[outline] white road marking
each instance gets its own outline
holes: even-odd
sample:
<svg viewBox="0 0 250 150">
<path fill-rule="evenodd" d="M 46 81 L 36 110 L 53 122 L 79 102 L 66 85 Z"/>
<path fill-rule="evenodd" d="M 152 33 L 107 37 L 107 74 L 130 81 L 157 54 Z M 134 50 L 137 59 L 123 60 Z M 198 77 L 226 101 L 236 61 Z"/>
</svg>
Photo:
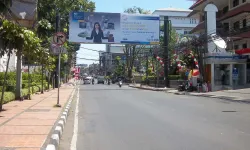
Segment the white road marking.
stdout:
<svg viewBox="0 0 250 150">
<path fill-rule="evenodd" d="M 78 120 L 79 106 L 78 107 L 79 103 L 79 88 L 78 86 L 78 90 L 76 102 L 76 106 L 75 113 L 74 124 L 73 137 L 72 137 L 70 150 L 76 150 L 77 141 L 78 129 Z"/>
</svg>

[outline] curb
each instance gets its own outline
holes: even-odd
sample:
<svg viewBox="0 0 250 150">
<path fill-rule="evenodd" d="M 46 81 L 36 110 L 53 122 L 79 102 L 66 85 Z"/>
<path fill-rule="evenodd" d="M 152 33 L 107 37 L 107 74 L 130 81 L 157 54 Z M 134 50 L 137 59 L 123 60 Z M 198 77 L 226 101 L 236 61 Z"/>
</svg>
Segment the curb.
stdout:
<svg viewBox="0 0 250 150">
<path fill-rule="evenodd" d="M 172 93 L 176 95 L 185 95 L 189 96 L 204 97 L 218 99 L 225 100 L 233 102 L 249 103 L 250 103 L 250 99 L 246 99 L 239 97 L 231 96 L 215 95 L 209 94 L 203 93 L 205 94 L 200 93 L 196 93 L 180 92 L 169 92 L 167 93 Z"/>
<path fill-rule="evenodd" d="M 73 92 L 72 92 L 68 102 L 61 115 L 60 119 L 55 123 L 55 127 L 49 140 L 48 144 L 45 149 L 46 150 L 57 150 L 59 146 L 61 137 L 67 120 L 67 118 L 71 104 L 73 100 L 73 98 L 75 94 L 76 89 L 74 88 Z"/>
<path fill-rule="evenodd" d="M 159 89 L 155 88 L 151 88 L 143 87 L 138 87 L 131 85 L 129 85 L 129 87 L 134 88 L 146 90 L 157 91 L 166 91 L 173 90 L 168 88 L 169 89 L 162 89 L 164 88 L 161 89 L 157 88 Z"/>
</svg>

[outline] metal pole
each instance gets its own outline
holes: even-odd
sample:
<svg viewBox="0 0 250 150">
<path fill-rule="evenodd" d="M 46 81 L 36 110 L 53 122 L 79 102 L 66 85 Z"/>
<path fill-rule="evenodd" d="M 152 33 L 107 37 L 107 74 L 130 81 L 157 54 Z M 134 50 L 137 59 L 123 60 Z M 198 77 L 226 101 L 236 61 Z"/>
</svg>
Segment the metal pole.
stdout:
<svg viewBox="0 0 250 150">
<path fill-rule="evenodd" d="M 44 90 L 42 89 L 44 89 L 43 78 L 44 73 L 43 75 L 44 71 L 44 66 L 42 62 L 42 83 L 41 87 L 42 85 L 41 90 L 41 94 L 44 94 Z"/>
<path fill-rule="evenodd" d="M 60 92 L 60 69 L 61 55 L 61 46 L 60 49 L 58 59 L 58 73 L 57 71 L 58 77 L 58 91 L 57 102 L 57 106 L 61 107 L 60 106 L 62 105 L 59 104 Z"/>
<path fill-rule="evenodd" d="M 169 75 L 168 68 L 169 68 L 168 65 L 169 67 L 168 62 L 168 57 L 169 53 L 168 49 L 169 41 L 169 18 L 168 16 L 164 16 L 164 67 L 165 83 L 165 87 L 169 87 L 169 82 L 168 73 Z"/>
</svg>

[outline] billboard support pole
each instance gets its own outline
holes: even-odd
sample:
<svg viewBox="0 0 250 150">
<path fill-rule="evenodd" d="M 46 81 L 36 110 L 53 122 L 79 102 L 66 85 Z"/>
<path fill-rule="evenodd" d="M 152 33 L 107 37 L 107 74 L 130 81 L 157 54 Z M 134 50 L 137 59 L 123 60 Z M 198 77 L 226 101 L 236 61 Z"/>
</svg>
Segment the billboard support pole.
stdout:
<svg viewBox="0 0 250 150">
<path fill-rule="evenodd" d="M 170 87 L 169 82 L 168 73 L 169 75 L 169 65 L 168 61 L 169 62 L 168 58 L 169 52 L 168 48 L 169 44 L 169 34 L 170 36 L 169 31 L 170 33 L 169 28 L 169 18 L 168 16 L 164 16 L 164 68 L 165 84 L 165 88 L 169 88 Z"/>
</svg>

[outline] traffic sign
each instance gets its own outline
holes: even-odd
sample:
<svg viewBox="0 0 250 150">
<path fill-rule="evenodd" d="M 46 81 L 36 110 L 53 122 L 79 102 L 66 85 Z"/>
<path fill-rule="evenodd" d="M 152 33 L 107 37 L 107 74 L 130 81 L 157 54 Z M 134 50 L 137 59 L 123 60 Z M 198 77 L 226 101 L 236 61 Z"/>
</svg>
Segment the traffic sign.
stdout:
<svg viewBox="0 0 250 150">
<path fill-rule="evenodd" d="M 58 32 L 54 34 L 53 37 L 53 43 L 59 46 L 63 45 L 66 41 L 66 35 L 62 32 Z"/>
<path fill-rule="evenodd" d="M 56 44 L 52 44 L 51 47 L 51 51 L 54 55 L 58 55 L 60 53 L 67 53 L 67 49 L 63 47 L 55 45 Z"/>
</svg>

